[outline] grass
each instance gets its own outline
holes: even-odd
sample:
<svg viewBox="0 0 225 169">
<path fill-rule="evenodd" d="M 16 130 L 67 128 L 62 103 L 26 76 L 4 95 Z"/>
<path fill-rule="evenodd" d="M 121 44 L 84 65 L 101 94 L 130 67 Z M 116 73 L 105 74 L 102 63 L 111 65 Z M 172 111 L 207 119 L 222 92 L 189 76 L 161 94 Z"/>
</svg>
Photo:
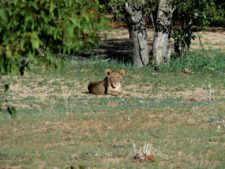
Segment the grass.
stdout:
<svg viewBox="0 0 225 169">
<path fill-rule="evenodd" d="M 126 65 L 112 61 L 106 62 L 100 59 L 91 59 L 89 60 L 75 60 L 71 62 L 66 62 L 65 67 L 62 71 L 44 71 L 37 67 L 23 77 L 12 77 L 10 90 L 3 99 L 3 109 L 0 113 L 0 168 L 57 168 L 61 169 L 72 168 L 156 168 L 164 169 L 173 168 L 214 168 L 223 169 L 225 165 L 225 125 L 224 121 L 225 117 L 225 86 L 224 69 L 205 71 L 207 69 L 192 69 L 191 73 L 182 73 L 183 66 L 177 67 L 167 72 L 165 67 L 156 72 L 150 67 L 142 69 L 136 68 L 131 65 Z M 117 70 L 122 68 L 126 70 L 126 75 L 123 81 L 125 92 L 122 97 L 102 96 L 95 96 L 86 94 L 88 81 L 104 79 L 104 71 L 107 67 Z M 139 162 L 132 159 L 132 146 L 134 142 L 139 147 L 143 146 L 145 142 L 150 144 L 156 160 L 155 162 Z M 16 119 L 11 118 L 10 114 L 4 109 L 9 104 L 16 107 Z M 208 83 L 212 86 L 214 100 L 210 101 L 205 100 L 208 90 Z M 182 60 L 183 65 L 187 62 Z"/>
</svg>

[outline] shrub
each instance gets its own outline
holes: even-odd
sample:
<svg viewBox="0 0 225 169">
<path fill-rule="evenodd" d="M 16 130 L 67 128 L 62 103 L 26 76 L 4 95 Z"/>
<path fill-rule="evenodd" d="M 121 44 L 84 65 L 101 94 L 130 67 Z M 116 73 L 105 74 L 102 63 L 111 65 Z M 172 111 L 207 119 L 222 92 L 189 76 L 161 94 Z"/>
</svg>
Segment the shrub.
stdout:
<svg viewBox="0 0 225 169">
<path fill-rule="evenodd" d="M 0 74 L 8 73 L 13 71 L 17 72 L 25 67 L 28 61 L 36 62 L 40 62 L 48 65 L 53 63 L 57 60 L 54 54 L 59 53 L 69 53 L 73 51 L 77 51 L 83 49 L 88 49 L 99 43 L 98 42 L 98 32 L 104 28 L 104 20 L 98 9 L 98 0 L 36 0 L 32 1 L 22 0 L 11 0 L 7 1 L 0 1 Z"/>
</svg>

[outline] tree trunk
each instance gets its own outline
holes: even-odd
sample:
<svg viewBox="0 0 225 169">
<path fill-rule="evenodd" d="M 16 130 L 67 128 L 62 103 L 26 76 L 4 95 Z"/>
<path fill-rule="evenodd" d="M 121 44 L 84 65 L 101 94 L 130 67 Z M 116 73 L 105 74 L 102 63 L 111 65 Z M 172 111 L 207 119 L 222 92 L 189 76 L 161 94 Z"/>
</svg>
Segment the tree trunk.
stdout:
<svg viewBox="0 0 225 169">
<path fill-rule="evenodd" d="M 169 42 L 170 34 L 171 30 L 172 16 L 174 9 L 172 9 L 172 5 L 170 4 L 169 4 L 168 0 L 160 0 L 157 14 L 157 18 L 155 27 L 155 31 L 153 43 L 153 50 L 152 48 L 154 64 L 157 66 L 165 62 L 167 62 L 171 59 L 170 58 Z"/>
<path fill-rule="evenodd" d="M 126 3 L 124 8 L 125 10 L 126 18 L 129 31 L 130 39 L 132 41 L 133 45 L 133 64 L 139 67 L 142 67 L 148 64 L 149 62 L 149 51 L 147 41 L 148 40 L 147 36 L 145 19 L 144 14 L 143 6 L 136 3 L 134 3 L 130 4 Z"/>
</svg>

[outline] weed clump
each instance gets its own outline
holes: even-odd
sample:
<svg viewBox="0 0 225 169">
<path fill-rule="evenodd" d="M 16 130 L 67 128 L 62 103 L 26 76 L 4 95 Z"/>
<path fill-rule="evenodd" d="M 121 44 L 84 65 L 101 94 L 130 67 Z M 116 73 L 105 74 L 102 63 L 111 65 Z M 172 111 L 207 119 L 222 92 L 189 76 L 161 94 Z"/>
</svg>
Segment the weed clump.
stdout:
<svg viewBox="0 0 225 169">
<path fill-rule="evenodd" d="M 138 150 L 139 149 L 137 149 L 135 144 L 133 144 L 133 158 L 138 161 L 149 161 L 154 162 L 155 160 L 153 154 L 152 155 L 151 150 L 149 144 L 147 144 L 145 143 L 143 147 Z"/>
</svg>

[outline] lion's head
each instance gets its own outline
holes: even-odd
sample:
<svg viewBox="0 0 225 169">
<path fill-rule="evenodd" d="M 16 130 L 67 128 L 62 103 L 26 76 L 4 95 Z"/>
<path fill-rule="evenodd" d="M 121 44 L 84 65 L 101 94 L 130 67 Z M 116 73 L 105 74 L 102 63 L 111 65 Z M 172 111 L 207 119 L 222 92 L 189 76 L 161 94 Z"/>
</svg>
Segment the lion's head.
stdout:
<svg viewBox="0 0 225 169">
<path fill-rule="evenodd" d="M 125 74 L 125 70 L 121 69 L 119 72 L 115 72 L 110 69 L 106 69 L 105 71 L 106 77 L 107 75 L 109 85 L 114 89 L 120 88 L 121 87 L 121 83 L 120 83 L 122 78 Z"/>
</svg>

